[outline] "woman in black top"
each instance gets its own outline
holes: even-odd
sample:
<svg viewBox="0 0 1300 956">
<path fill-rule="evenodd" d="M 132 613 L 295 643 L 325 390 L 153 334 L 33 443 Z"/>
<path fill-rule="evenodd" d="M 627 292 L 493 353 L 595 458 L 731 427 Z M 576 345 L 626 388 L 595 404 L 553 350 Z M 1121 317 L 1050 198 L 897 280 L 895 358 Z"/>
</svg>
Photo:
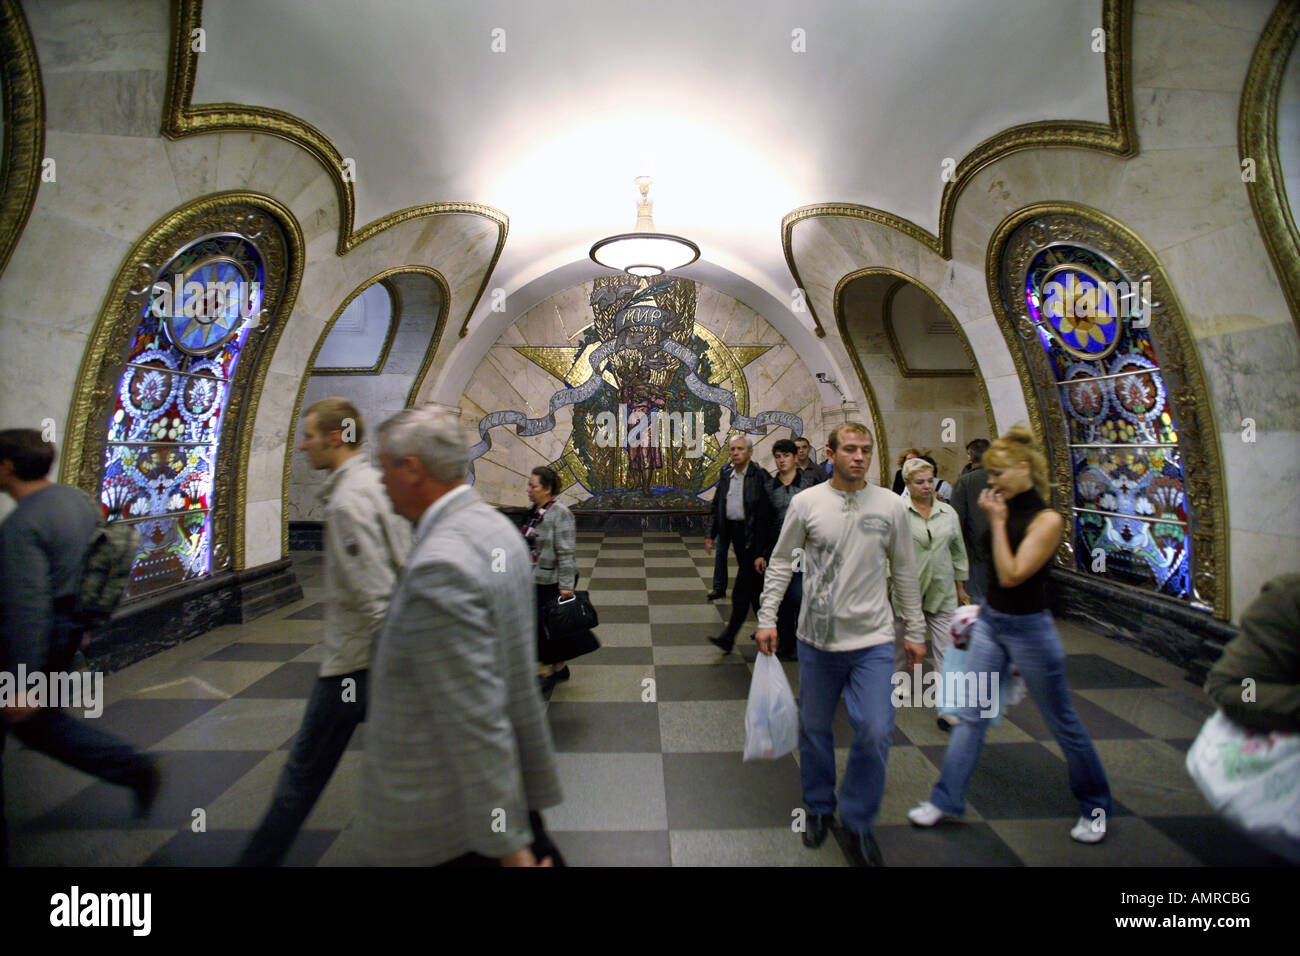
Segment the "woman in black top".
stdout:
<svg viewBox="0 0 1300 956">
<path fill-rule="evenodd" d="M 988 546 L 994 562 L 987 597 L 971 632 L 969 669 L 977 676 L 978 700 L 961 708 L 931 800 L 910 811 L 909 818 L 915 825 L 929 827 L 947 816 L 961 816 L 965 809 L 965 791 L 979 756 L 990 719 L 998 713 L 998 688 L 1008 684 L 1010 664 L 1015 663 L 1067 760 L 1070 787 L 1080 806 L 1080 816 L 1070 834 L 1077 842 L 1096 843 L 1104 839 L 1108 817 L 1113 807 L 1108 782 L 1092 741 L 1073 708 L 1065 678 L 1065 654 L 1048 607 L 1046 585 L 1049 566 L 1062 538 L 1063 519 L 1046 505 L 1048 489 L 1046 462 L 1027 428 L 1015 427 L 991 445 L 983 459 L 990 486 L 981 493 L 979 505 L 989 516 Z"/>
</svg>

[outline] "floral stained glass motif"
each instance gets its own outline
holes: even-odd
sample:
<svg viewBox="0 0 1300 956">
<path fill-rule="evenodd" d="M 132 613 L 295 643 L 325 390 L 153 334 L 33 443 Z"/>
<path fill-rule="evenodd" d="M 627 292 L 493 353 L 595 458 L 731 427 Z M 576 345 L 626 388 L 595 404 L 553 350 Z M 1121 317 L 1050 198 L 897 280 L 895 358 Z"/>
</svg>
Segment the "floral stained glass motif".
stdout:
<svg viewBox="0 0 1300 956">
<path fill-rule="evenodd" d="M 153 299 L 142 307 L 139 328 L 130 347 L 109 424 L 101 502 L 107 520 L 135 522 L 143 540 L 125 596 L 136 597 L 208 574 L 212 569 L 213 476 L 223 417 L 230 394 L 230 383 L 251 327 L 243 314 L 257 315 L 264 269 L 261 255 L 252 243 L 237 235 L 205 237 L 186 248 L 159 273 Z M 159 286 L 163 284 L 182 290 L 181 296 L 162 296 L 166 304 L 159 306 Z M 185 308 L 201 294 L 188 282 L 202 285 L 207 306 Z"/>
<path fill-rule="evenodd" d="M 1060 295 L 1064 276 L 1089 275 L 1128 288 L 1126 279 L 1108 259 L 1086 248 L 1057 245 L 1040 251 L 1027 272 L 1025 294 L 1031 317 L 1039 325 L 1040 339 L 1056 377 L 1068 431 L 1074 480 L 1074 553 L 1080 570 L 1182 599 L 1191 599 L 1189 515 L 1177 429 L 1154 348 L 1138 314 L 1118 309 L 1112 346 L 1104 348 L 1105 328 L 1088 329 L 1048 314 L 1053 295 Z M 1051 291 L 1044 289 L 1050 280 L 1058 283 Z"/>
</svg>

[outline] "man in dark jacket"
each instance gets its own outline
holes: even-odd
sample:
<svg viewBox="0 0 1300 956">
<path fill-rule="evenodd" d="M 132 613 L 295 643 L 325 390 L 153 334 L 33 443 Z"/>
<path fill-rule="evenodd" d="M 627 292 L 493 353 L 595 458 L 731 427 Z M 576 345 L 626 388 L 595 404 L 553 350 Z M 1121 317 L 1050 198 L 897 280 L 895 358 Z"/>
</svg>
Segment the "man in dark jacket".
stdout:
<svg viewBox="0 0 1300 956">
<path fill-rule="evenodd" d="M 0 525 L 0 670 L 9 674 L 68 671 L 82 635 L 71 614 L 92 532 L 100 517 L 95 503 L 79 490 L 47 480 L 56 449 L 34 429 L 0 430 L 0 486 L 18 505 Z M 64 713 L 56 700 L 30 706 L 23 701 L 0 707 L 0 755 L 7 732 L 12 732 L 28 747 L 106 781 L 133 789 L 139 816 L 147 814 L 160 784 L 154 761 L 122 741 Z M 7 842 L 3 812 L 3 773 L 0 769 L 0 865 L 7 863 Z"/>
<path fill-rule="evenodd" d="M 737 632 L 742 625 L 750 607 L 757 611 L 762 589 L 762 574 L 766 565 L 762 552 L 769 506 L 767 492 L 770 475 L 752 462 L 752 443 L 743 435 L 736 435 L 729 442 L 731 470 L 723 475 L 716 487 L 710 536 L 705 541 L 706 553 L 711 554 L 715 540 L 724 548 L 730 543 L 737 558 L 738 568 L 730 620 L 722 633 L 709 640 L 728 654 L 733 649 Z"/>
<path fill-rule="evenodd" d="M 796 464 L 808 486 L 829 480 L 829 472 L 826 465 L 817 463 L 815 456 L 812 452 L 811 445 L 808 439 L 804 437 L 800 437 L 793 440 L 796 447 Z"/>
<path fill-rule="evenodd" d="M 723 599 L 726 595 L 729 572 L 727 558 L 727 548 L 723 546 L 717 549 L 712 585 L 712 588 L 706 599 L 712 601 Z M 730 474 L 731 468 L 730 464 L 723 464 L 719 477 L 720 481 Z"/>
<path fill-rule="evenodd" d="M 969 577 L 966 583 L 966 590 L 972 601 L 978 603 L 986 594 L 991 556 L 984 551 L 983 542 L 989 527 L 987 515 L 978 505 L 979 496 L 987 485 L 987 474 L 982 465 L 982 456 L 990 443 L 985 439 L 974 439 L 966 447 L 973 466 L 961 475 L 953 488 L 950 504 L 957 513 L 969 562 Z"/>
<path fill-rule="evenodd" d="M 1204 690 L 1226 716 L 1242 726 L 1255 731 L 1300 732 L 1300 574 L 1288 574 L 1269 580 L 1241 617 L 1241 634 L 1228 642 L 1221 657 L 1209 673 Z"/>
</svg>

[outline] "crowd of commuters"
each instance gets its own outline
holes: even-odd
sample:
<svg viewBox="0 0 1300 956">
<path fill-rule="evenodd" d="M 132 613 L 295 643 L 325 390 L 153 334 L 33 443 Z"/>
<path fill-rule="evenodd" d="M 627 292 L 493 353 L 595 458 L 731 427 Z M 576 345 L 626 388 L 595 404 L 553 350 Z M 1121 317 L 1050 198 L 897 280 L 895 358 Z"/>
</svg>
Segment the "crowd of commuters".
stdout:
<svg viewBox="0 0 1300 956">
<path fill-rule="evenodd" d="M 458 420 L 433 409 L 405 410 L 377 429 L 377 472 L 360 451 L 366 428 L 355 406 L 336 397 L 313 404 L 302 416 L 300 449 L 324 481 L 324 661 L 268 810 L 238 860 L 244 866 L 282 863 L 361 721 L 367 721 L 360 818 L 366 850 L 374 863 L 449 866 L 564 865 L 540 815 L 562 799 L 543 699 L 570 673 L 564 662 L 542 663 L 547 608 L 573 596 L 577 583 L 575 516 L 557 497 L 561 480 L 550 467 L 533 468 L 525 489 L 532 506 L 519 529 L 467 485 L 468 449 Z M 900 456 L 895 492 L 867 483 L 875 438 L 865 425 L 849 422 L 830 431 L 821 465 L 804 437 L 773 442 L 774 475 L 755 463 L 750 438 L 734 435 L 715 493 L 705 551 L 719 550 L 710 600 L 725 594 L 728 548 L 738 564 L 730 619 L 713 643 L 729 654 L 750 610 L 757 612 L 757 649 L 799 664 L 800 776 L 808 816 L 803 842 L 816 849 L 838 820 L 857 865 L 884 864 L 872 827 L 881 807 L 894 720 L 895 670 L 921 667 L 931 647 L 935 669 L 942 671 L 958 605 L 980 603 L 964 666 L 1006 688 L 1015 667 L 1063 751 L 1080 816 L 1069 836 L 1088 844 L 1103 840 L 1113 803 L 1105 771 L 1070 699 L 1063 649 L 1048 607 L 1047 572 L 1064 534 L 1063 518 L 1050 508 L 1046 461 L 1025 427 L 967 445 L 968 464 L 945 502 L 929 452 L 913 447 Z M 69 610 L 100 510 L 86 494 L 48 481 L 55 447 L 31 430 L 0 431 L 0 486 L 18 505 L 0 527 L 0 669 L 67 669 L 85 637 Z M 1292 576 L 1247 614 L 1251 642 L 1232 645 L 1206 686 L 1227 713 L 1251 728 L 1296 730 L 1295 668 L 1268 669 L 1259 659 L 1296 659 L 1294 609 L 1300 578 Z M 50 706 L 0 708 L 0 755 L 9 730 L 35 750 L 134 791 L 139 813 L 147 814 L 160 785 L 153 759 Z M 937 784 L 908 818 L 920 828 L 964 814 L 966 790 L 996 708 L 972 699 L 939 722 L 951 735 Z M 854 733 L 839 793 L 832 721 L 842 698 Z M 1241 707 L 1228 692 L 1243 672 L 1271 677 L 1256 706 Z"/>
</svg>

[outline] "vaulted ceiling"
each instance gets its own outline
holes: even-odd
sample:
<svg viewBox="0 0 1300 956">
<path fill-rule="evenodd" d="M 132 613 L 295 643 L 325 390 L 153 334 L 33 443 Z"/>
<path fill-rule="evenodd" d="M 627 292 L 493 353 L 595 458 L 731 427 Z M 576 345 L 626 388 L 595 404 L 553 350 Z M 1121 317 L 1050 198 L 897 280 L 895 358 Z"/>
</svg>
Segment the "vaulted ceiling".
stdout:
<svg viewBox="0 0 1300 956">
<path fill-rule="evenodd" d="M 698 242 L 702 262 L 684 271 L 753 303 L 755 289 L 787 305 L 793 281 L 781 245 L 781 218 L 802 205 L 832 202 L 874 206 L 937 232 L 945 166 L 1009 126 L 1041 120 L 1108 121 L 1104 59 L 1090 41 L 1102 18 L 1102 0 L 813 0 L 798 5 L 774 0 L 662 0 L 650 5 L 622 0 L 563 0 L 498 2 L 222 0 L 202 7 L 207 51 L 199 59 L 193 104 L 227 102 L 279 109 L 313 124 L 354 164 L 357 226 L 411 205 L 465 200 L 494 206 L 510 217 L 509 236 L 490 284 L 514 296 L 509 311 L 514 318 L 548 293 L 602 271 L 585 258 L 594 239 L 630 229 L 635 218 L 635 175 L 652 174 L 655 225 Z M 475 320 L 488 314 L 485 296 Z"/>
</svg>

